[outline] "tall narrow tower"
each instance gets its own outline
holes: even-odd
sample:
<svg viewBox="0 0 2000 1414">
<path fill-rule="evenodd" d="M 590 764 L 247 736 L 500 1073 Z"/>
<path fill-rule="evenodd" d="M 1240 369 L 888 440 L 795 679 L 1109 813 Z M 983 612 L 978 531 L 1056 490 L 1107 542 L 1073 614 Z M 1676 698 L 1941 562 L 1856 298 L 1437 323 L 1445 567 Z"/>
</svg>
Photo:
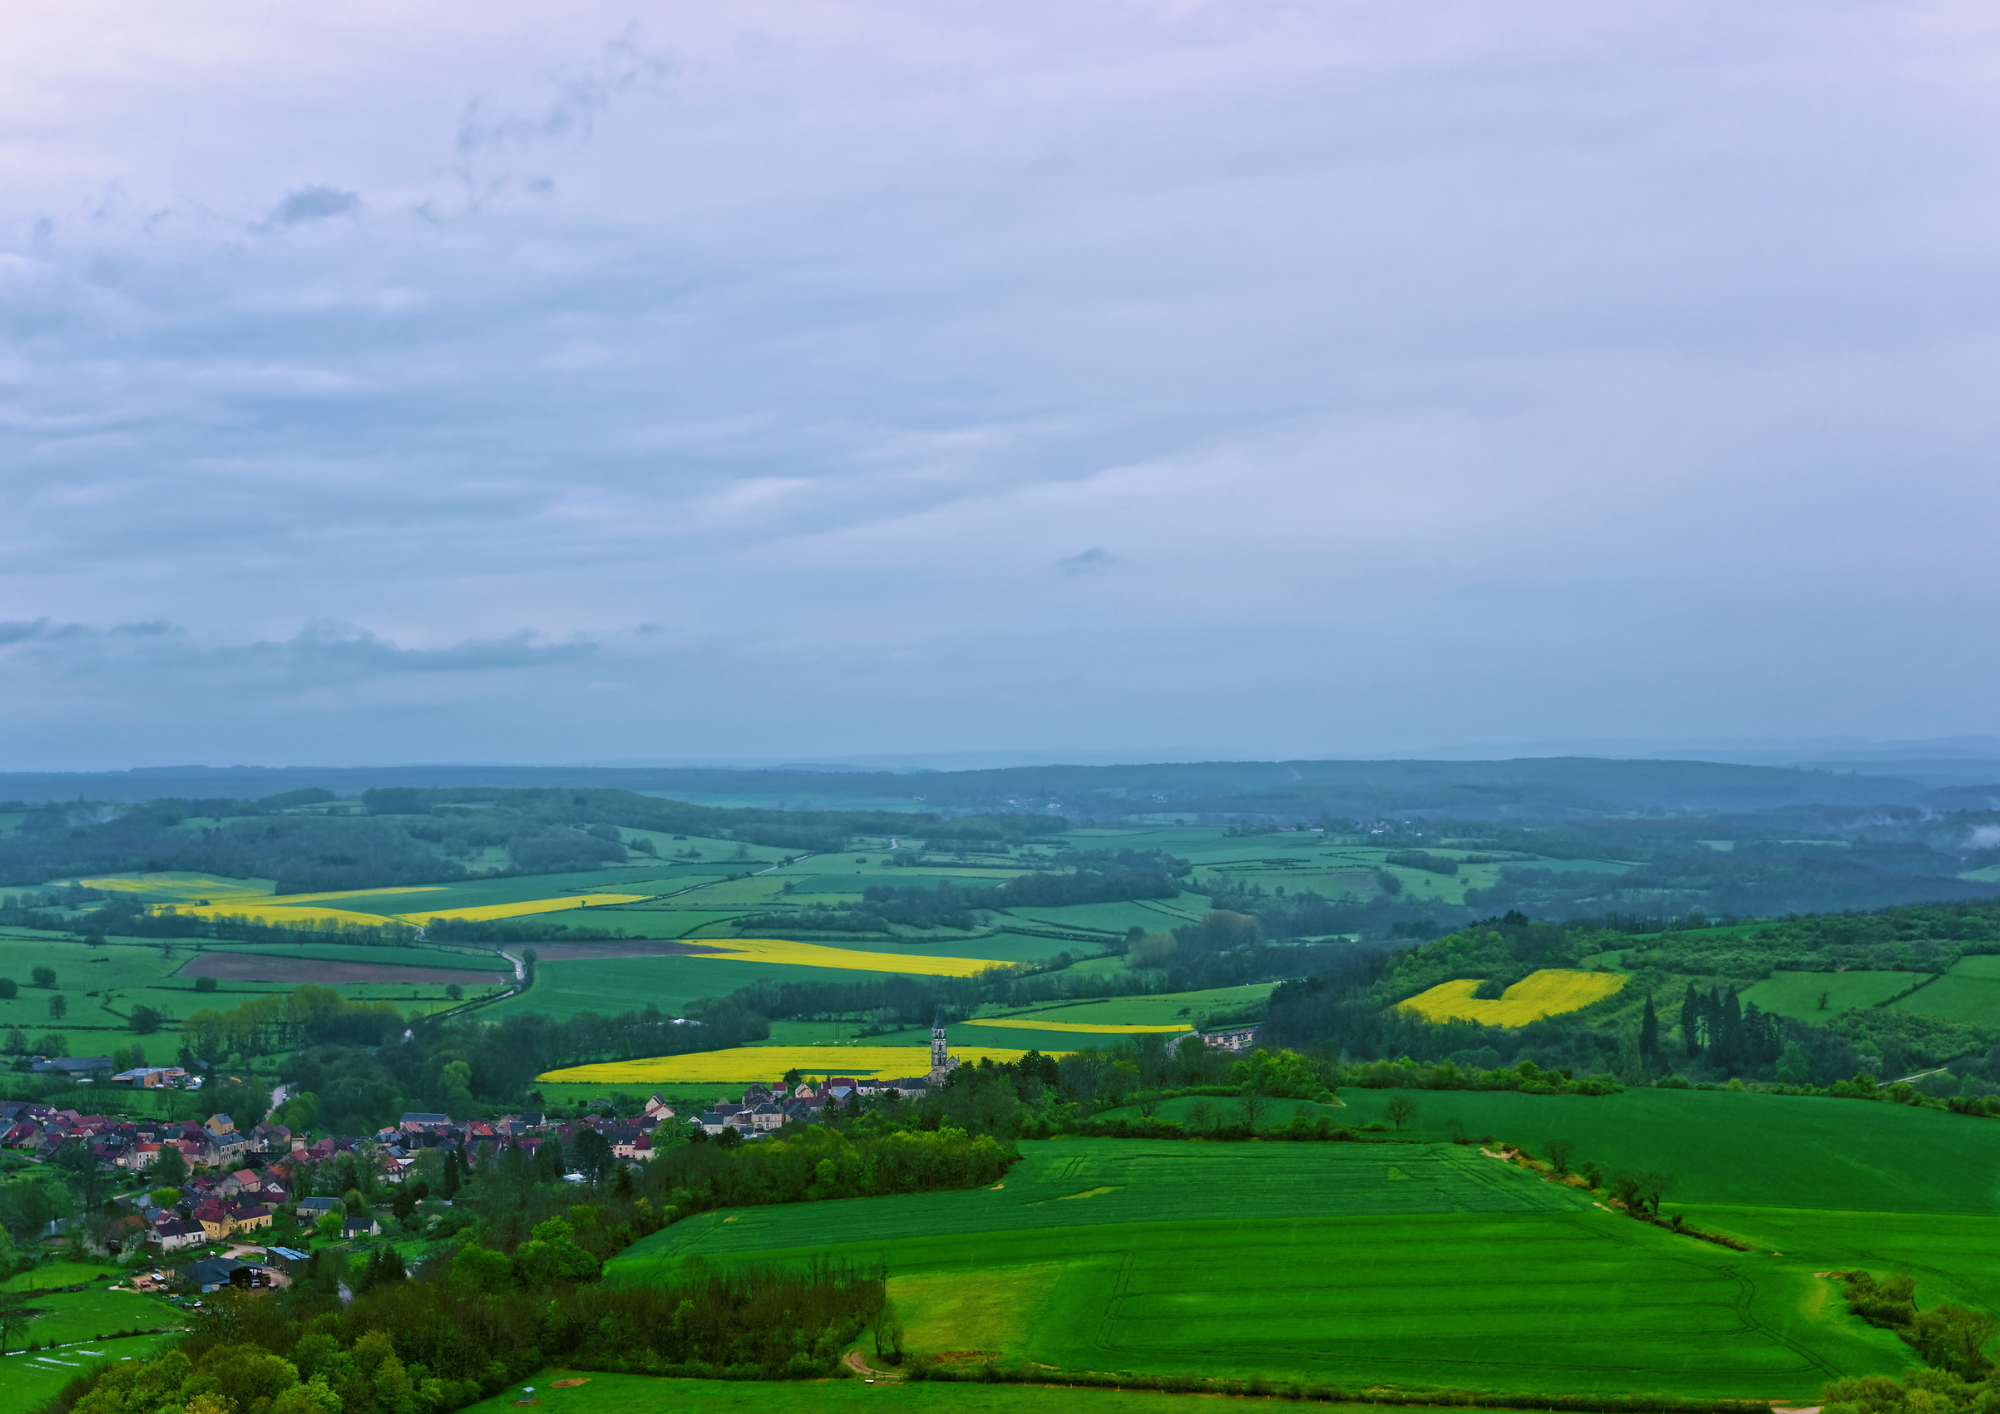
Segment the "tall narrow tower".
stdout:
<svg viewBox="0 0 2000 1414">
<path fill-rule="evenodd" d="M 934 1083 L 941 1083 L 957 1065 L 957 1061 L 949 1057 L 946 1026 L 942 1008 L 938 1006 L 934 1015 L 931 1046 L 931 1067 L 928 1078 Z"/>
</svg>

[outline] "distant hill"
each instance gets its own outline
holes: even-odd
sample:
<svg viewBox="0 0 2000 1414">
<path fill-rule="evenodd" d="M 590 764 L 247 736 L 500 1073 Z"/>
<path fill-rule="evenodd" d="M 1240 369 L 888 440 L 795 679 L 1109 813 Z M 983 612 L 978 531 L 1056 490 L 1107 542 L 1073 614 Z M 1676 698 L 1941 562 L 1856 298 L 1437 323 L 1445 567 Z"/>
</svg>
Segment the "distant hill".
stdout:
<svg viewBox="0 0 2000 1414">
<path fill-rule="evenodd" d="M 255 799 L 313 786 L 346 795 L 392 787 L 615 788 L 709 803 L 777 808 L 841 808 L 842 802 L 919 811 L 1038 811 L 1104 819 L 1135 815 L 1276 819 L 1437 817 L 1467 820 L 1576 820 L 1664 812 L 1730 816 L 1804 806 L 1982 808 L 2000 789 L 1964 786 L 1941 792 L 1924 781 L 1889 775 L 1696 761 L 1555 757 L 1489 761 L 1312 761 L 1020 767 L 928 772 L 436 765 L 369 768 L 159 768 L 107 773 L 0 773 L 0 798 L 31 802 L 81 799 L 125 803 L 170 797 Z"/>
</svg>

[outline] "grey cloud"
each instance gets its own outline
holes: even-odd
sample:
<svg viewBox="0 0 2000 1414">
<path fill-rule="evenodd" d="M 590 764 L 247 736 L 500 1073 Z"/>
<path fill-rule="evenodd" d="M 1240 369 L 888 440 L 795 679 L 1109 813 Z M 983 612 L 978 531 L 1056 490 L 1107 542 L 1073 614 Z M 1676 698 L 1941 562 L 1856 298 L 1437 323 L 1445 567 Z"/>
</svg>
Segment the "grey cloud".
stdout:
<svg viewBox="0 0 2000 1414">
<path fill-rule="evenodd" d="M 1063 575 L 1070 577 L 1081 577 L 1104 573 L 1119 562 L 1112 555 L 1101 547 L 1092 547 L 1082 552 L 1059 560 L 1056 564 Z"/>
<path fill-rule="evenodd" d="M 361 203 L 359 196 L 355 193 L 324 185 L 311 185 L 291 191 L 272 209 L 265 222 L 266 228 L 283 229 L 353 213 L 359 210 Z"/>
</svg>

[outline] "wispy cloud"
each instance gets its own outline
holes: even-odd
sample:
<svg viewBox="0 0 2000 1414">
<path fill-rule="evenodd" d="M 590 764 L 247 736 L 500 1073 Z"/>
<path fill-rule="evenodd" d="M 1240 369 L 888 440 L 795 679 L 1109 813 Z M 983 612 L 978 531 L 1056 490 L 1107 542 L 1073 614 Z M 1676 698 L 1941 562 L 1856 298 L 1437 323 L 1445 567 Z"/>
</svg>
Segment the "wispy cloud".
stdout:
<svg viewBox="0 0 2000 1414">
<path fill-rule="evenodd" d="M 545 77 L 551 92 L 546 102 L 533 108 L 506 108 L 489 100 L 475 99 L 468 104 L 458 126 L 457 149 L 466 154 L 501 145 L 521 145 L 589 135 L 596 120 L 622 95 L 659 88 L 675 72 L 671 57 L 648 48 L 636 23 L 610 41 L 593 61 L 556 70 Z"/>
</svg>

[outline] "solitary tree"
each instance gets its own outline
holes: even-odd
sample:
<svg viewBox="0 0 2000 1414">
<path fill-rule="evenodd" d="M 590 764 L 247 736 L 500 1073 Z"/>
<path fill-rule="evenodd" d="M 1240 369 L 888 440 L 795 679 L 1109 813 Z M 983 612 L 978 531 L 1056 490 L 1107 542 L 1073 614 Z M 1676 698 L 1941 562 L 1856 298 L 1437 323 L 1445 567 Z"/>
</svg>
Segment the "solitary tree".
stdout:
<svg viewBox="0 0 2000 1414">
<path fill-rule="evenodd" d="M 1568 1175 L 1569 1166 L 1577 1146 L 1572 1140 L 1558 1138 L 1549 1141 L 1545 1147 L 1545 1151 L 1552 1166 L 1558 1175 Z"/>
<path fill-rule="evenodd" d="M 19 987 L 15 979 L 8 977 L 0 977 L 0 1000 L 12 1000 L 18 995 Z"/>
<path fill-rule="evenodd" d="M 1271 1098 L 1253 1085 L 1246 1085 L 1241 1092 L 1241 1101 L 1247 1126 L 1254 1132 L 1260 1115 L 1268 1108 Z"/>
<path fill-rule="evenodd" d="M 1416 1117 L 1418 1110 L 1417 1101 L 1407 1096 L 1399 1095 L 1390 1099 L 1385 1108 L 1385 1115 L 1399 1132 Z"/>
<path fill-rule="evenodd" d="M 61 1019 L 66 1016 L 68 1007 L 66 998 L 59 993 L 50 997 L 48 1003 L 48 1013 L 52 1019 Z"/>
<path fill-rule="evenodd" d="M 140 1034 L 152 1034 L 158 1031 L 166 1018 L 162 1011 L 146 1005 L 135 1005 L 131 1013 L 129 1024 L 134 1031 Z"/>
<path fill-rule="evenodd" d="M 53 989 L 56 985 L 57 979 L 56 974 L 52 968 L 45 966 L 37 966 L 31 969 L 31 981 L 35 987 L 43 989 Z"/>
</svg>

